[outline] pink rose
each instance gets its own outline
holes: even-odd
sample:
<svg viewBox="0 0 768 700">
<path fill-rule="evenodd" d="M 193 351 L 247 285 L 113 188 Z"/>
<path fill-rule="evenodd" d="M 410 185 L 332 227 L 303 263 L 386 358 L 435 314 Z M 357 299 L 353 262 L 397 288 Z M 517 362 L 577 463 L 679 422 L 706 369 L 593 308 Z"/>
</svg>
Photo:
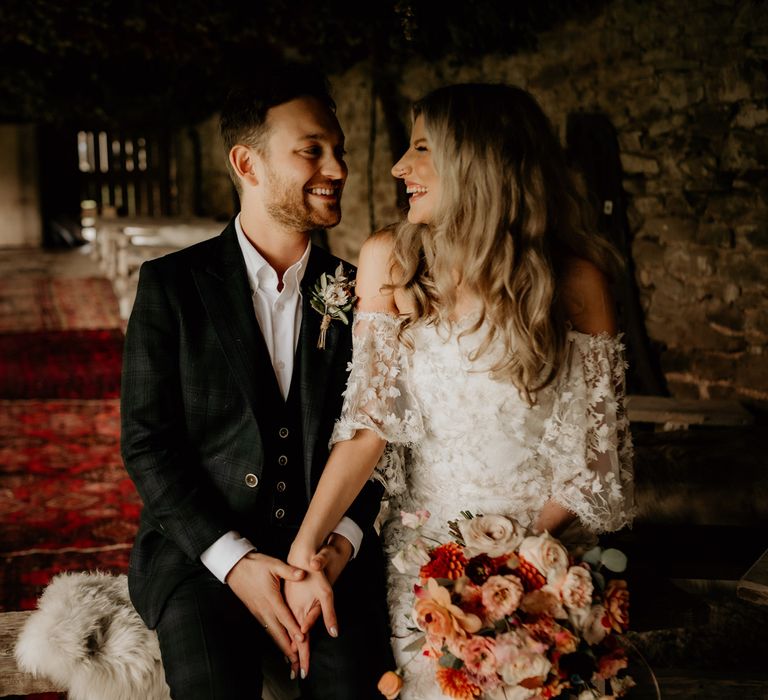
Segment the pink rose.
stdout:
<svg viewBox="0 0 768 700">
<path fill-rule="evenodd" d="M 569 609 L 581 610 L 589 607 L 592 602 L 593 585 L 590 572 L 582 566 L 573 566 L 567 572 L 561 588 L 561 596 L 564 603 Z"/>
<path fill-rule="evenodd" d="M 496 575 L 488 578 L 481 588 L 482 601 L 490 620 L 500 620 L 511 614 L 518 608 L 524 592 L 522 583 L 517 576 L 502 576 Z"/>
<path fill-rule="evenodd" d="M 496 673 L 495 644 L 493 640 L 487 637 L 477 636 L 473 636 L 463 645 L 462 652 L 462 658 L 469 673 L 481 677 L 489 676 Z"/>
<path fill-rule="evenodd" d="M 429 511 L 425 510 L 418 510 L 417 512 L 411 513 L 404 511 L 400 511 L 401 520 L 403 525 L 411 529 L 417 529 L 426 523 L 430 517 Z"/>
</svg>

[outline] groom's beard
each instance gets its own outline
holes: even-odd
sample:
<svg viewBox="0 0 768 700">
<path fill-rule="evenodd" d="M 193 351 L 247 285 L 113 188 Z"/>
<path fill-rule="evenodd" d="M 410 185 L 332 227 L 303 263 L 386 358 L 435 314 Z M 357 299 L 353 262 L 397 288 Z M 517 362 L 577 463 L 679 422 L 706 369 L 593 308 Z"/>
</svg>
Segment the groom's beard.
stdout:
<svg viewBox="0 0 768 700">
<path fill-rule="evenodd" d="M 324 228 L 329 228 L 337 225 L 341 219 L 340 194 L 335 204 L 324 202 L 313 203 L 311 200 L 313 196 L 304 191 L 303 187 L 297 185 L 282 177 L 269 167 L 266 173 L 272 195 L 266 204 L 266 211 L 276 223 L 287 228 L 304 232 Z"/>
</svg>

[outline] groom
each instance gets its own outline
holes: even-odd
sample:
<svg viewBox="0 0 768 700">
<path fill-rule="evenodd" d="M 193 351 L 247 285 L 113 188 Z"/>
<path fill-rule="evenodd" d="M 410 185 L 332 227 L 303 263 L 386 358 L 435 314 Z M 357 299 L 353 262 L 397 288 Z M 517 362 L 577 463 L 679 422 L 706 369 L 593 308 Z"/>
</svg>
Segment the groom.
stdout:
<svg viewBox="0 0 768 700">
<path fill-rule="evenodd" d="M 221 113 L 221 132 L 229 154 L 228 167 L 241 199 L 241 211 L 218 237 L 144 265 L 126 336 L 122 394 L 122 454 L 145 505 L 129 569 L 130 598 L 148 626 L 157 629 L 167 681 L 176 700 L 261 698 L 261 659 L 275 645 L 290 662 L 283 672 L 302 676 L 302 698 L 375 698 L 378 675 L 392 665 L 388 641 L 382 553 L 372 528 L 382 492 L 370 481 L 329 539 L 327 577 L 333 585 L 338 627 L 318 624 L 305 636 L 282 594 L 283 579 L 301 587 L 304 573 L 284 562 L 327 458 L 329 437 L 341 406 L 351 352 L 351 329 L 335 320 L 327 330 L 324 349 L 317 348 L 322 317 L 310 306 L 310 292 L 322 273 L 333 275 L 340 261 L 309 242 L 311 231 L 335 226 L 341 218 L 340 199 L 347 174 L 343 136 L 325 80 L 302 68 L 290 67 L 260 77 L 247 89 L 232 93 Z"/>
</svg>

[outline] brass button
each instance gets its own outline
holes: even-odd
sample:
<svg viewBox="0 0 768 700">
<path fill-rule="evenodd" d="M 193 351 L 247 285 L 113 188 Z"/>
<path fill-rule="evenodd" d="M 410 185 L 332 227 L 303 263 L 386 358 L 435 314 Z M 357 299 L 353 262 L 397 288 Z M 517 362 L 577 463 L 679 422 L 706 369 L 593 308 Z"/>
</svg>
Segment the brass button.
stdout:
<svg viewBox="0 0 768 700">
<path fill-rule="evenodd" d="M 248 473 L 245 477 L 245 482 L 248 487 L 253 488 L 257 486 L 259 482 L 258 477 L 252 473 Z"/>
<path fill-rule="evenodd" d="M 285 491 L 287 487 L 286 483 L 282 481 L 281 481 L 276 484 L 276 488 L 278 492 L 282 492 L 281 493 Z"/>
<path fill-rule="evenodd" d="M 284 427 L 279 429 L 278 434 L 280 438 L 285 438 L 288 436 L 289 432 L 290 431 L 286 428 Z"/>
<path fill-rule="evenodd" d="M 275 517 L 278 519 L 282 519 L 285 515 L 285 510 L 281 508 L 280 508 L 275 511 Z"/>
<path fill-rule="evenodd" d="M 284 466 L 288 463 L 288 459 L 286 455 L 281 455 L 278 459 L 278 463 L 280 466 Z"/>
</svg>

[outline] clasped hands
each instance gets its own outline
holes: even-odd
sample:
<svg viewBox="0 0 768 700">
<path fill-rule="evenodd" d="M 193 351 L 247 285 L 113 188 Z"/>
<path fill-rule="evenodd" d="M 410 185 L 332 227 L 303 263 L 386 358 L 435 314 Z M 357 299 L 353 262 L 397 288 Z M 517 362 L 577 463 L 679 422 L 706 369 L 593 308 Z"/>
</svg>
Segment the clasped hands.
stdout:
<svg viewBox="0 0 768 700">
<path fill-rule="evenodd" d="M 353 552 L 351 543 L 344 537 L 334 533 L 317 552 L 304 551 L 295 544 L 288 556 L 288 563 L 259 553 L 250 553 L 238 562 L 227 577 L 227 584 L 259 621 L 281 650 L 291 666 L 291 679 L 298 674 L 305 678 L 309 668 L 309 631 L 322 614 L 327 632 L 333 637 L 338 636 L 338 625 L 335 611 L 332 587 L 348 562 Z"/>
</svg>

